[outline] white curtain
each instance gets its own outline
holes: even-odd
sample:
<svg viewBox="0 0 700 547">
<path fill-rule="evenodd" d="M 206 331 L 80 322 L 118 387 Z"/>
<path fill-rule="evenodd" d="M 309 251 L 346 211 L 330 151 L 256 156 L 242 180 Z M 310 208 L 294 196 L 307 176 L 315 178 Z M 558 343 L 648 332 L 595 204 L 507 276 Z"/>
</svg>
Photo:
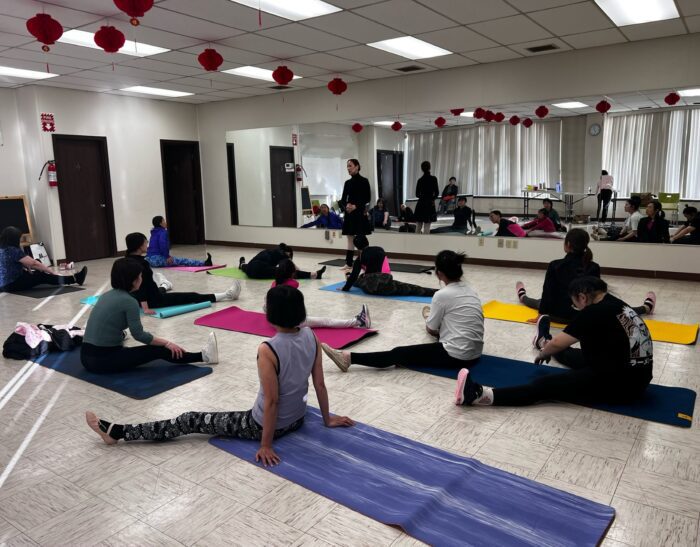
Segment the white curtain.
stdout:
<svg viewBox="0 0 700 547">
<path fill-rule="evenodd" d="M 679 109 L 656 112 L 609 116 L 605 123 L 603 149 L 603 166 L 615 179 L 615 189 L 623 196 L 635 192 L 662 192 L 681 193 L 681 198 L 696 199 L 700 196 L 700 109 Z"/>
<path fill-rule="evenodd" d="M 408 176 L 405 183 L 406 197 L 414 197 L 416 180 L 421 176 L 420 163 L 426 160 L 432 163 L 432 172 L 438 179 L 441 190 L 451 176 L 455 176 L 461 193 L 472 193 L 480 195 L 520 195 L 523 188 L 529 184 L 545 184 L 553 188 L 560 176 L 561 123 L 557 121 L 537 122 L 530 129 L 506 124 L 482 124 L 473 127 L 423 132 L 408 133 Z"/>
</svg>

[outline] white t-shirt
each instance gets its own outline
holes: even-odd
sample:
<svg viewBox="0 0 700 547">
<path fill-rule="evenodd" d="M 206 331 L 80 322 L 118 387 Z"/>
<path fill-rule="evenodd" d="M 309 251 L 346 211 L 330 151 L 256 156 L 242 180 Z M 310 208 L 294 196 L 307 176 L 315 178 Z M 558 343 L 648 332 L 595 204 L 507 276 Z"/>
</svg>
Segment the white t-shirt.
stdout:
<svg viewBox="0 0 700 547">
<path fill-rule="evenodd" d="M 625 233 L 629 233 L 633 231 L 636 231 L 640 220 L 642 218 L 642 214 L 638 211 L 636 211 L 629 215 L 625 221 L 623 226 Z"/>
<path fill-rule="evenodd" d="M 439 339 L 446 351 L 451 357 L 462 360 L 469 360 L 479 358 L 483 352 L 484 321 L 481 301 L 474 290 L 464 282 L 454 282 L 436 292 L 432 299 L 430 314 L 426 323 L 427 327 L 435 331 L 439 331 Z"/>
</svg>

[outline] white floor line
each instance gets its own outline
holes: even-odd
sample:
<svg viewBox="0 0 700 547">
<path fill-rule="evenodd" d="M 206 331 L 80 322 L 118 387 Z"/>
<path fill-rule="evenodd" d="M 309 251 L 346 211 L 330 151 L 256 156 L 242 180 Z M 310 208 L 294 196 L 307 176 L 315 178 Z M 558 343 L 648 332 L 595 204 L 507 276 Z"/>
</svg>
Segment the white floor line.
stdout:
<svg viewBox="0 0 700 547">
<path fill-rule="evenodd" d="M 13 386 L 24 374 L 34 363 L 31 360 L 26 362 L 23 366 L 15 375 L 0 391 L 0 401 L 4 397 L 5 393 L 7 393 Z"/>
<path fill-rule="evenodd" d="M 32 309 L 32 311 L 36 311 L 43 307 L 43 306 L 54 298 L 55 298 L 56 294 L 54 294 L 45 298 L 36 306 Z"/>
<path fill-rule="evenodd" d="M 15 382 L 11 389 L 0 399 L 0 411 L 14 395 L 18 391 L 31 375 L 36 368 L 40 366 L 36 363 L 30 362 L 31 366 L 23 376 Z"/>
</svg>

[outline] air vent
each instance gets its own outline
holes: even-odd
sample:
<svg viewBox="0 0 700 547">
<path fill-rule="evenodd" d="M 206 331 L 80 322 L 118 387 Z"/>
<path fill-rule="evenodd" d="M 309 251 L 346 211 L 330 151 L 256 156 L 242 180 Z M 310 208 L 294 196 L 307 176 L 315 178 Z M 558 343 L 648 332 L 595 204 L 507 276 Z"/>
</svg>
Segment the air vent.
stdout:
<svg viewBox="0 0 700 547">
<path fill-rule="evenodd" d="M 638 110 L 650 109 L 654 108 L 650 106 L 645 106 L 643 107 L 639 107 Z"/>
<path fill-rule="evenodd" d="M 270 86 L 270 89 L 278 90 L 282 90 L 289 89 L 293 86 L 278 85 L 274 85 L 276 86 Z"/>
<path fill-rule="evenodd" d="M 417 65 L 408 65 L 403 67 L 397 68 L 394 70 L 406 73 L 411 72 L 425 70 L 425 68 Z"/>
<path fill-rule="evenodd" d="M 558 45 L 552 44 L 548 44 L 544 45 L 536 46 L 525 48 L 528 51 L 532 53 L 538 53 L 557 50 L 560 49 Z"/>
<path fill-rule="evenodd" d="M 700 105 L 700 102 L 695 102 L 692 104 L 696 105 Z"/>
</svg>

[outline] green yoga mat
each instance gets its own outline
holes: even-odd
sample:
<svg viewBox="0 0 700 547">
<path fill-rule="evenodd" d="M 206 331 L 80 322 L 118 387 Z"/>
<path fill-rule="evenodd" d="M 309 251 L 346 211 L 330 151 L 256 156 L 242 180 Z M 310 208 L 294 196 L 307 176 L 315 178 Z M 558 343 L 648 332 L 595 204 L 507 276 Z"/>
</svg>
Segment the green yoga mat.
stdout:
<svg viewBox="0 0 700 547">
<path fill-rule="evenodd" d="M 221 268 L 212 270 L 208 270 L 206 273 L 209 275 L 219 276 L 243 280 L 251 279 L 243 271 L 236 267 L 232 267 L 230 268 Z M 255 281 L 270 281 L 271 279 L 266 280 L 264 279 L 258 279 Z"/>
</svg>

